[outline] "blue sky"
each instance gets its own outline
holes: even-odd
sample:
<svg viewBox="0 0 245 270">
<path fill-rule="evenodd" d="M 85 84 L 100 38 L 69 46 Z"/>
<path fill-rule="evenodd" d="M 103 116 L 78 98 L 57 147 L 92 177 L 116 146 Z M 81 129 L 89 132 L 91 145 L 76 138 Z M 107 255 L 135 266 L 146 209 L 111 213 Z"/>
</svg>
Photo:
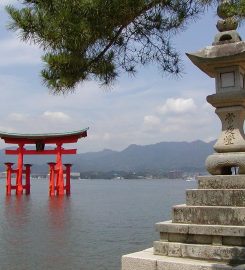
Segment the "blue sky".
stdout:
<svg viewBox="0 0 245 270">
<path fill-rule="evenodd" d="M 184 68 L 184 72 L 181 78 L 177 79 L 165 76 L 160 73 L 156 66 L 148 66 L 140 69 L 134 78 L 123 75 L 119 78 L 111 90 L 102 89 L 94 82 L 88 82 L 78 86 L 75 93 L 64 96 L 55 96 L 49 93 L 48 89 L 42 85 L 40 74 L 43 64 L 40 59 L 42 52 L 38 47 L 19 41 L 16 34 L 6 30 L 8 19 L 3 6 L 10 3 L 16 4 L 15 0 L 0 0 L 0 83 L 1 95 L 0 126 L 1 131 L 26 133 L 61 132 L 81 129 L 89 126 L 88 138 L 81 141 L 77 146 L 80 152 L 98 151 L 107 148 L 117 150 L 121 150 L 131 144 L 150 144 L 162 141 L 191 141 L 199 139 L 209 141 L 217 138 L 221 127 L 218 117 L 214 114 L 214 110 L 206 101 L 206 96 L 214 92 L 214 80 L 208 77 L 195 67 L 185 56 L 185 52 L 193 52 L 211 44 L 217 31 L 215 26 L 217 19 L 213 10 L 189 26 L 187 30 L 177 35 L 174 40 L 175 47 L 181 52 Z M 238 30 L 243 38 L 244 35 L 244 27 Z M 6 147 L 1 140 L 0 147 Z"/>
</svg>

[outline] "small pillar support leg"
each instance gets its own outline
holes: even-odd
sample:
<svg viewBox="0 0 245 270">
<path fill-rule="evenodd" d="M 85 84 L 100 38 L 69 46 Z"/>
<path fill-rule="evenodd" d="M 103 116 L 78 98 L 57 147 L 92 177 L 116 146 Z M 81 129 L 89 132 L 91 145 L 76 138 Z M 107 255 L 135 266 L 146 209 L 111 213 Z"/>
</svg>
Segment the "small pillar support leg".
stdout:
<svg viewBox="0 0 245 270">
<path fill-rule="evenodd" d="M 49 164 L 48 162 L 49 168 L 50 177 L 49 180 L 50 178 L 49 185 L 49 195 L 51 196 L 55 196 L 55 167 L 56 163 L 50 162 Z"/>
<path fill-rule="evenodd" d="M 64 164 L 64 165 L 66 169 L 65 168 L 66 178 L 66 185 L 65 187 L 66 191 L 66 195 L 70 195 L 71 190 L 70 179 L 71 170 L 72 164 Z"/>
<path fill-rule="evenodd" d="M 30 183 L 31 167 L 33 165 L 29 164 L 25 164 L 25 168 L 26 180 L 26 184 L 25 188 L 26 190 L 26 195 L 29 195 L 30 193 Z"/>
<path fill-rule="evenodd" d="M 6 195 L 11 195 L 11 191 L 12 185 L 11 187 L 12 183 L 11 185 L 12 168 L 12 164 L 13 165 L 15 164 L 13 163 L 7 162 L 9 163 L 5 163 L 6 167 L 6 173 L 7 171 L 6 178 Z"/>
</svg>

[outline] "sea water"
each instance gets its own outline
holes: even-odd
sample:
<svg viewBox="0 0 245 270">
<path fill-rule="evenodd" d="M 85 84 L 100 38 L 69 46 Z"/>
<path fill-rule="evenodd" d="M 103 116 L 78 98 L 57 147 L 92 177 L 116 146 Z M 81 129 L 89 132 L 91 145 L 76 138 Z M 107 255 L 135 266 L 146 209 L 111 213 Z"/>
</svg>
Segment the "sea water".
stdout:
<svg viewBox="0 0 245 270">
<path fill-rule="evenodd" d="M 154 227 L 154 223 L 171 219 L 171 205 L 185 203 L 185 189 L 195 187 L 197 183 L 178 180 L 161 179 L 163 180 L 75 180 L 71 183 L 71 196 L 57 197 L 48 197 L 48 180 L 31 180 L 31 195 L 16 196 L 15 194 L 5 197 L 5 181 L 1 179 L 0 186 L 0 269 L 9 270 L 65 270 L 69 269 L 76 270 L 120 270 L 120 261 L 122 255 L 148 248 L 152 246 L 153 241 L 159 238 Z"/>
</svg>

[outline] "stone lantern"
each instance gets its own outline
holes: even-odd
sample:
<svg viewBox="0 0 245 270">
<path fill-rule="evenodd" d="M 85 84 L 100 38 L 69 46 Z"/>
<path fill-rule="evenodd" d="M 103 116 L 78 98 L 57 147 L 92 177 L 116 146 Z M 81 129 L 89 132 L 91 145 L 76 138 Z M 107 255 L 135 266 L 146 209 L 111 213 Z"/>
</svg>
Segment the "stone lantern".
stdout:
<svg viewBox="0 0 245 270">
<path fill-rule="evenodd" d="M 206 167 L 209 173 L 215 175 L 228 175 L 234 173 L 245 174 L 245 137 L 243 127 L 245 116 L 245 43 L 236 31 L 237 24 L 230 18 L 225 18 L 225 20 L 219 20 L 217 26 L 221 32 L 216 35 L 213 46 L 209 46 L 195 53 L 187 54 L 191 61 L 204 72 L 211 77 L 215 79 L 216 89 L 216 93 L 207 97 L 207 101 L 216 108 L 216 113 L 219 117 L 222 123 L 222 131 L 214 147 L 216 153 L 208 157 L 206 161 Z M 219 15 L 219 7 L 218 12 Z"/>
<path fill-rule="evenodd" d="M 234 18 L 226 17 L 223 7 L 230 3 L 225 0 L 218 6 L 218 14 L 221 18 L 217 24 L 219 32 L 215 37 L 213 44 L 199 51 L 187 55 L 193 63 L 210 77 L 215 78 L 216 90 L 214 94 L 207 97 L 207 101 L 216 108 L 216 112 L 222 123 L 222 131 L 214 147 L 215 153 L 209 156 L 206 161 L 207 170 L 212 175 L 198 176 L 198 188 L 186 190 L 186 204 L 176 205 L 172 207 L 172 220 L 157 223 L 156 228 L 161 238 L 153 243 L 153 248 L 136 253 L 123 256 L 122 261 L 122 270 L 175 270 L 179 269 L 188 270 L 245 270 L 245 146 L 245 137 L 243 127 L 245 116 L 245 43 L 236 31 L 237 23 Z"/>
</svg>

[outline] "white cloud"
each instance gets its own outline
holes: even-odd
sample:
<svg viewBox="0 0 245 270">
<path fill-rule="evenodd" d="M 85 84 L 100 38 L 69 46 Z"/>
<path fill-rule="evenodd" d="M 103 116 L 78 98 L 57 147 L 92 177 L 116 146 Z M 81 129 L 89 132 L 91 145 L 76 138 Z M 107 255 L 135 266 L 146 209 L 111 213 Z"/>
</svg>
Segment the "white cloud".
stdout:
<svg viewBox="0 0 245 270">
<path fill-rule="evenodd" d="M 152 126 L 159 125 L 161 121 L 157 116 L 151 115 L 146 115 L 144 118 L 144 124 Z"/>
<path fill-rule="evenodd" d="M 104 132 L 103 139 L 108 141 L 112 138 L 111 134 L 106 132 L 105 134 Z"/>
<path fill-rule="evenodd" d="M 37 46 L 31 45 L 21 41 L 16 38 L 7 38 L 9 39 L 1 40 L 0 43 L 0 67 L 6 66 L 25 65 L 33 65 L 40 64 L 41 62 L 41 51 Z"/>
<path fill-rule="evenodd" d="M 158 107 L 157 111 L 161 114 L 175 113 L 178 114 L 182 113 L 193 112 L 196 108 L 196 106 L 192 98 L 190 98 L 186 99 L 182 98 L 173 99 L 175 98 L 170 98 L 166 100 L 166 101 L 163 105 Z"/>
<path fill-rule="evenodd" d="M 8 115 L 8 119 L 14 121 L 23 121 L 27 119 L 28 115 L 19 113 L 11 113 Z"/>
<path fill-rule="evenodd" d="M 66 121 L 70 120 L 70 117 L 66 114 L 62 112 L 55 112 L 47 111 L 45 112 L 44 112 L 42 116 L 47 119 L 54 121 L 54 120 L 57 121 L 55 120 L 60 121 Z"/>
<path fill-rule="evenodd" d="M 7 23 L 7 15 L 2 6 L 13 1 L 0 0 L 0 17 L 2 28 L 0 32 L 1 37 L 0 44 L 0 74 L 1 96 L 0 129 L 7 131 L 27 133 L 62 132 L 70 130 L 76 130 L 89 126 L 88 136 L 85 140 L 80 140 L 77 146 L 82 152 L 97 151 L 105 148 L 121 150 L 131 144 L 147 144 L 165 141 L 191 140 L 216 137 L 220 129 L 220 122 L 213 112 L 212 105 L 203 106 L 206 95 L 211 94 L 213 90 L 213 81 L 200 73 L 192 64 L 187 66 L 186 73 L 180 81 L 163 78 L 152 65 L 139 69 L 139 72 L 135 78 L 129 78 L 125 74 L 120 78 L 111 91 L 101 90 L 96 82 L 90 82 L 79 85 L 75 93 L 65 96 L 57 96 L 49 95 L 48 89 L 41 85 L 41 80 L 39 76 L 41 68 L 40 56 L 42 52 L 38 47 L 21 42 L 15 33 L 8 32 L 4 27 Z M 193 37 L 193 31 L 189 30 L 191 34 L 185 42 L 189 49 L 197 44 L 189 44 Z M 183 44 L 186 39 L 182 36 L 179 48 L 184 51 Z M 27 120 L 20 116 L 27 115 Z M 203 45 L 210 44 L 203 41 Z"/>
</svg>

